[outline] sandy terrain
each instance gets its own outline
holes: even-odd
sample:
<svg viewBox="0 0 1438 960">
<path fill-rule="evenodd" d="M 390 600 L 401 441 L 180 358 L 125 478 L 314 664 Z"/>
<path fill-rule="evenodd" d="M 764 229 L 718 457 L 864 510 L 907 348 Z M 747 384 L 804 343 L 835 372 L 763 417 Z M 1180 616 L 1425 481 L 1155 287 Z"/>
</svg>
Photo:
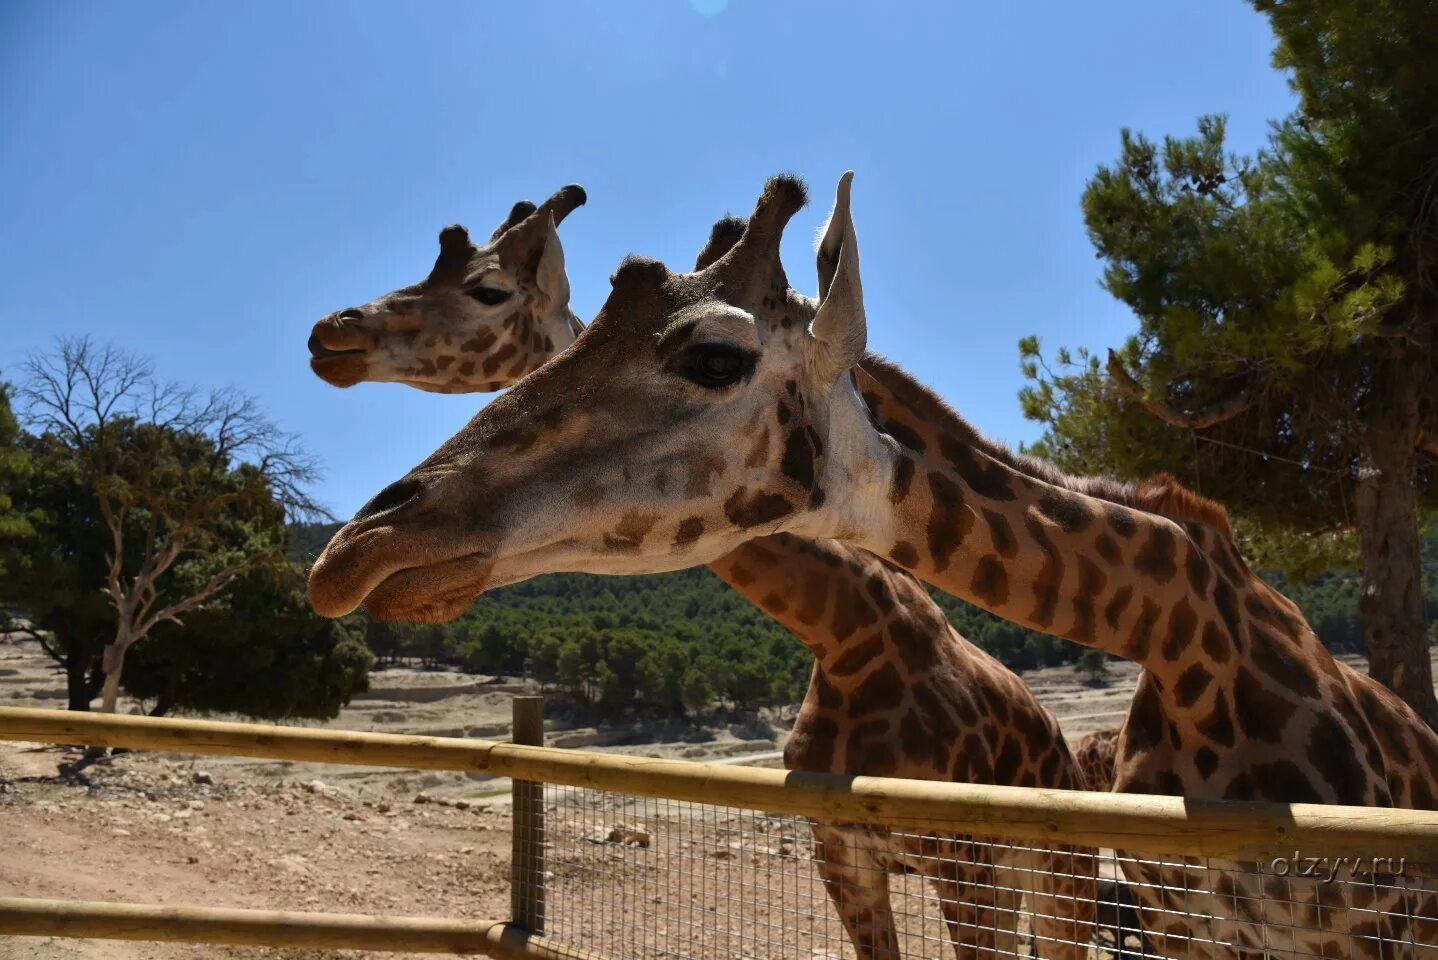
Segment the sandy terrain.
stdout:
<svg viewBox="0 0 1438 960">
<path fill-rule="evenodd" d="M 91 768 L 85 784 L 58 780 L 57 765 L 75 751 L 40 745 L 0 743 L 0 895 L 503 919 L 508 916 L 509 783 L 486 776 L 134 753 Z M 673 956 L 674 942 L 696 942 L 687 932 L 703 927 L 705 948 L 688 956 L 849 956 L 810 862 L 811 845 L 803 822 L 735 811 L 550 789 L 550 932 L 575 934 L 582 925 L 591 946 L 634 956 Z M 462 674 L 399 669 L 376 672 L 371 692 L 355 702 L 330 726 L 346 729 L 506 739 L 511 695 L 534 692 L 527 684 L 487 684 Z M 582 727 L 551 723 L 550 745 L 694 759 L 754 760 L 777 767 L 787 717 L 774 714 L 742 724 Z M 1130 664 L 1113 665 L 1106 687 L 1089 688 L 1068 668 L 1035 672 L 1025 677 L 1071 735 L 1119 723 L 1137 675 Z M 76 957 L 115 960 L 265 956 L 311 959 L 340 953 L 0 938 L 0 958 Z M 0 639 L 0 705 L 61 707 L 61 680 L 32 643 Z M 905 877 L 895 904 L 909 932 L 905 956 L 951 956 L 918 881 Z M 646 932 L 639 943 L 629 935 L 637 916 Z"/>
</svg>

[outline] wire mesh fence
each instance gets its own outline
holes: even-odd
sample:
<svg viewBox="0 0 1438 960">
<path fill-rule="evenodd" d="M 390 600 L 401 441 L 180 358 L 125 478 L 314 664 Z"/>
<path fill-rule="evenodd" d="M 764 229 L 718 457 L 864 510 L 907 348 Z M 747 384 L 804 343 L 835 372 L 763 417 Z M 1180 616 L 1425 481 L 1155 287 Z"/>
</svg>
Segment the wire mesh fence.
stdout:
<svg viewBox="0 0 1438 960">
<path fill-rule="evenodd" d="M 1438 958 L 1438 883 L 1408 874 L 1402 860 L 1327 860 L 1298 853 L 1263 864 L 1162 857 L 1088 848 L 1040 847 L 891 827 L 816 823 L 808 818 L 562 786 L 544 788 L 546 835 L 532 840 L 543 847 L 546 936 L 614 957 L 667 958 L 1029 957 L 1082 958 L 1135 957 Z"/>
<path fill-rule="evenodd" d="M 306 946 L 370 945 L 382 935 L 388 948 L 539 958 L 761 958 L 999 956 L 1230 958 L 1438 958 L 1438 813 L 1306 804 L 1239 803 L 799 773 L 649 759 L 494 742 L 0 708 L 0 738 L 429 769 L 482 770 L 514 780 L 514 923 L 490 923 L 0 898 L 0 933 Z M 531 703 L 526 737 L 516 704 L 516 740 L 540 740 L 538 704 Z"/>
</svg>

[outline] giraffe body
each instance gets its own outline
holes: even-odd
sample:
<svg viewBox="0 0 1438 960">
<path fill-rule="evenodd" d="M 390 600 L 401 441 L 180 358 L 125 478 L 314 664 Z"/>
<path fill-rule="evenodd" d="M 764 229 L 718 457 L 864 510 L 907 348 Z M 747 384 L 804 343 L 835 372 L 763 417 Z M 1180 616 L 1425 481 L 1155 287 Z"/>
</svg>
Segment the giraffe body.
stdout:
<svg viewBox="0 0 1438 960">
<path fill-rule="evenodd" d="M 963 638 L 913 577 L 855 547 L 779 534 L 747 543 L 709 566 L 722 578 L 801 638 L 816 656 L 812 679 L 784 755 L 788 769 L 962 782 L 1078 789 L 1083 777 L 1054 719 L 1016 674 Z M 914 873 L 926 878 L 939 898 L 958 958 L 1015 955 L 1020 893 L 1030 922 L 1036 956 L 1086 958 L 1097 896 L 1093 850 L 1059 845 L 1050 850 L 986 844 L 981 838 L 822 822 L 813 824 L 820 874 L 860 957 L 897 957 L 898 944 L 888 890 L 889 874 Z"/>
<path fill-rule="evenodd" d="M 323 613 L 338 615 L 361 603 L 382 617 L 449 618 L 485 588 L 552 571 L 655 572 L 715 560 L 744 542 L 780 532 L 835 540 L 884 556 L 925 580 L 1015 622 L 1131 659 L 1146 668 L 1118 744 L 1114 789 L 1206 798 L 1433 807 L 1438 739 L 1401 701 L 1330 657 L 1296 609 L 1243 565 L 1222 511 L 1165 479 L 1136 488 L 1102 479 L 1075 478 L 990 442 L 902 370 L 865 353 L 866 327 L 847 175 L 819 247 L 819 301 L 792 292 L 777 255 L 784 225 L 806 196 L 793 178 L 771 179 L 737 244 L 702 270 L 676 275 L 656 261 L 630 258 L 616 272 L 604 309 L 570 349 L 527 377 L 339 531 L 311 572 L 310 600 Z M 1218 865 L 1204 877 L 1175 866 L 1158 876 L 1131 858 L 1124 871 L 1143 886 L 1144 926 L 1184 956 L 1410 956 L 1412 942 L 1438 944 L 1433 898 L 1395 886 L 1374 888 L 1264 877 L 1251 865 Z"/>
<path fill-rule="evenodd" d="M 1120 732 L 1119 728 L 1108 728 L 1090 732 L 1080 737 L 1073 749 L 1074 756 L 1082 771 L 1087 789 L 1095 791 L 1110 791 L 1113 787 L 1117 753 L 1117 744 Z"/>
</svg>

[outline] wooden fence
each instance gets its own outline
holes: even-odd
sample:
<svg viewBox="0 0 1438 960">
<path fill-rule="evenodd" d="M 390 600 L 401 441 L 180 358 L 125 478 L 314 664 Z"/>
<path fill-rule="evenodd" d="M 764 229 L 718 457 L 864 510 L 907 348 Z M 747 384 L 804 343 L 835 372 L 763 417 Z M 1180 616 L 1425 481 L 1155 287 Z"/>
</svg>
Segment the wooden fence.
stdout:
<svg viewBox="0 0 1438 960">
<path fill-rule="evenodd" d="M 909 829 L 958 831 L 1022 843 L 1062 844 L 1158 851 L 1171 855 L 1250 861 L 1289 857 L 1297 850 L 1321 850 L 1329 857 L 1402 858 L 1409 874 L 1438 877 L 1438 812 L 1320 805 L 1206 801 L 1169 797 L 1065 791 L 782 771 L 539 747 L 543 722 L 536 703 L 516 703 L 516 742 L 380 734 L 182 719 L 163 719 L 0 707 L 0 739 L 430 770 L 481 771 L 514 779 L 516 835 L 543 836 L 542 783 L 847 822 L 903 825 Z M 578 951 L 543 941 L 543 844 L 515 845 L 513 919 L 509 923 L 12 899 L 0 900 L 0 934 L 94 937 L 281 946 L 320 946 L 483 954 L 496 957 L 578 957 Z"/>
</svg>

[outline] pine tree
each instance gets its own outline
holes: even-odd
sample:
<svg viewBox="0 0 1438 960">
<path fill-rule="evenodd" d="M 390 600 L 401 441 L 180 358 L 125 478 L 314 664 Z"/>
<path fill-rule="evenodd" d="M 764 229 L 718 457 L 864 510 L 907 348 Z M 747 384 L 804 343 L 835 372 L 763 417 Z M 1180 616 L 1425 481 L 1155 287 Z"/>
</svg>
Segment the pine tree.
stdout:
<svg viewBox="0 0 1438 960">
<path fill-rule="evenodd" d="M 1133 478 L 1164 469 L 1233 510 L 1245 529 L 1282 546 L 1281 563 L 1290 570 L 1327 566 L 1352 555 L 1354 531 L 1361 565 L 1365 644 L 1372 673 L 1438 726 L 1428 651 L 1419 554 L 1420 511 L 1433 506 L 1430 476 L 1438 446 L 1438 391 L 1433 344 L 1438 315 L 1438 83 L 1438 16 L 1429 0 L 1252 0 L 1271 20 L 1279 42 L 1274 59 L 1301 98 L 1299 111 L 1276 125 L 1267 147 L 1252 158 L 1227 153 L 1222 119 L 1202 118 L 1196 136 L 1154 142 L 1124 130 L 1119 161 L 1098 171 L 1082 198 L 1086 224 L 1105 269 L 1104 286 L 1137 314 L 1140 333 L 1106 359 L 1058 351 L 1054 368 L 1045 363 L 1032 337 L 1020 345 L 1033 384 L 1023 395 L 1026 413 L 1050 427 L 1039 451 L 1076 470 L 1108 469 Z"/>
</svg>

